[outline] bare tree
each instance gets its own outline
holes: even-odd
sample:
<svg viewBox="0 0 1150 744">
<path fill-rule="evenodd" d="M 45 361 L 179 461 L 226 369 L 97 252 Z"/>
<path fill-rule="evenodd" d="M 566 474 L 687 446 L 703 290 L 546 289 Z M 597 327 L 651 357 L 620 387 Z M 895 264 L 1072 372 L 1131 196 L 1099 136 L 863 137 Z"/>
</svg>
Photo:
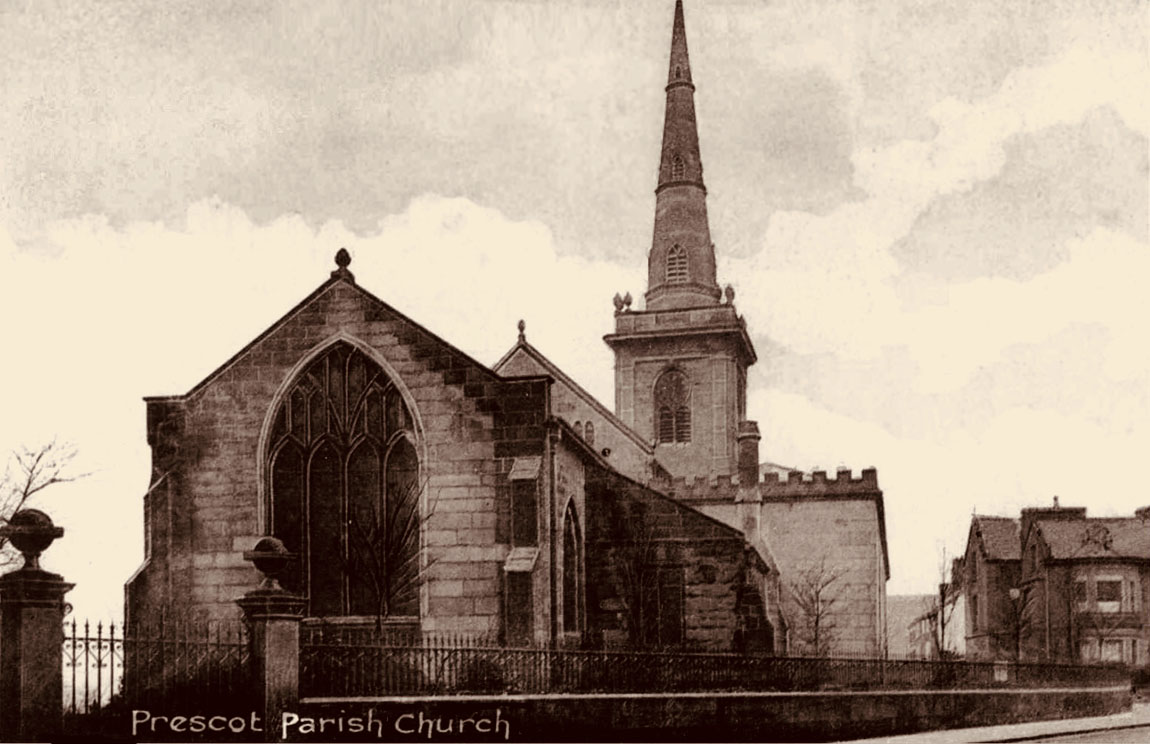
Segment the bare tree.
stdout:
<svg viewBox="0 0 1150 744">
<path fill-rule="evenodd" d="M 942 548 L 939 567 L 939 579 L 937 594 L 925 600 L 924 614 L 929 624 L 934 657 L 941 660 L 952 658 L 958 653 L 952 646 L 948 632 L 951 626 L 958 599 L 962 593 L 962 574 L 961 565 L 949 565 L 945 548 Z"/>
<path fill-rule="evenodd" d="M 807 653 L 817 656 L 828 656 L 836 644 L 838 634 L 836 605 L 841 595 L 841 582 L 844 572 L 841 567 L 829 565 L 824 556 L 800 572 L 789 585 L 799 614 L 793 627 L 797 637 L 804 645 Z"/>
<path fill-rule="evenodd" d="M 1023 641 L 1029 634 L 1033 626 L 1033 614 L 1037 593 L 1026 587 L 1012 587 L 1007 591 L 1010 601 L 1008 606 L 1009 614 L 1008 618 L 1009 624 L 1010 640 L 1013 648 L 1012 657 L 1014 661 L 1021 662 L 1023 655 L 1022 651 Z"/>
<path fill-rule="evenodd" d="M 421 507 L 421 495 L 425 489 L 418 481 L 413 480 L 400 485 L 398 498 L 387 498 L 383 504 L 375 502 L 368 507 L 350 511 L 348 528 L 348 556 L 344 563 L 345 571 L 362 577 L 371 596 L 377 632 L 382 630 L 383 619 L 395 613 L 414 614 L 418 612 L 418 593 L 434 561 L 425 559 L 419 545 L 423 528 L 434 515 L 435 503 L 429 503 L 424 511 Z"/>
<path fill-rule="evenodd" d="M 1069 660 L 1113 662 L 1122 662 L 1124 658 L 1112 659 L 1105 658 L 1107 641 L 1133 638 L 1140 625 L 1140 621 L 1129 612 L 1123 611 L 1106 612 L 1096 608 L 1084 610 L 1071 600 L 1067 602 L 1068 615 L 1071 619 L 1071 645 L 1069 649 Z M 1088 641 L 1097 644 L 1097 656 L 1091 659 L 1081 659 L 1082 644 Z"/>
<path fill-rule="evenodd" d="M 74 446 L 53 440 L 30 450 L 26 446 L 12 452 L 0 484 L 0 524 L 5 524 L 16 512 L 27 507 L 34 498 L 51 486 L 74 481 L 84 477 L 88 473 L 75 473 L 73 467 L 77 452 Z M 17 562 L 19 558 L 8 544 L 7 538 L 0 537 L 0 571 Z"/>
<path fill-rule="evenodd" d="M 651 600 L 657 579 L 656 542 L 651 527 L 647 522 L 645 505 L 638 503 L 629 504 L 630 509 L 616 503 L 612 521 L 613 540 L 609 552 L 608 570 L 617 598 L 622 606 L 630 643 L 638 647 L 657 645 L 658 640 L 650 614 L 657 609 Z"/>
</svg>

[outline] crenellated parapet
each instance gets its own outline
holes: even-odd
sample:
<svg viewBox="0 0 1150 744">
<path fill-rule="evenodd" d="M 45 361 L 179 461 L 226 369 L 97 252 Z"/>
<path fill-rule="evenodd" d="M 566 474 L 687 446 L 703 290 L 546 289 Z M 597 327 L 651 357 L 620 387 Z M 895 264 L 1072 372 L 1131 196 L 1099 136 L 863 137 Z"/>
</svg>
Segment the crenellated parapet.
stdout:
<svg viewBox="0 0 1150 744">
<path fill-rule="evenodd" d="M 804 473 L 793 471 L 785 474 L 785 478 L 779 473 L 773 472 L 765 474 L 759 485 L 759 489 L 764 498 L 818 496 L 857 495 L 871 495 L 879 492 L 876 468 L 864 468 L 856 478 L 850 469 L 842 468 L 829 477 L 826 471 L 817 470 L 810 473 Z"/>
<path fill-rule="evenodd" d="M 741 483 L 738 477 L 722 476 L 710 478 L 673 478 L 661 487 L 672 497 L 687 503 L 704 503 L 745 501 L 749 489 L 763 500 L 816 497 L 872 496 L 880 494 L 876 468 L 864 468 L 856 477 L 851 470 L 844 468 L 830 474 L 820 469 L 809 473 L 794 471 L 783 474 L 772 472 L 765 473 L 757 483 L 749 484 Z"/>
</svg>

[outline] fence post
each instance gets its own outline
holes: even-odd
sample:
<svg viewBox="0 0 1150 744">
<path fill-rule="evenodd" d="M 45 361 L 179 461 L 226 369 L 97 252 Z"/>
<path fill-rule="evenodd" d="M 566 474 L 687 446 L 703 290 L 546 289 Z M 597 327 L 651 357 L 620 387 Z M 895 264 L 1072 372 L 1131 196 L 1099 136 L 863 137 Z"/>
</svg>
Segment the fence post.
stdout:
<svg viewBox="0 0 1150 744">
<path fill-rule="evenodd" d="M 278 582 L 278 577 L 286 568 L 292 558 L 280 540 L 266 536 L 257 543 L 254 550 L 244 552 L 244 558 L 252 562 L 265 576 L 260 587 L 247 593 L 237 601 L 248 623 L 255 687 L 263 705 L 265 739 L 277 742 L 282 713 L 294 710 L 299 698 L 299 652 L 300 624 L 306 603 L 304 598 L 286 591 Z"/>
<path fill-rule="evenodd" d="M 39 555 L 64 533 L 44 512 L 32 508 L 17 511 L 0 531 L 24 557 L 23 567 L 0 577 L 0 739 L 7 741 L 20 740 L 50 740 L 60 731 L 63 717 L 63 620 L 65 613 L 64 595 L 75 585 L 63 581 L 61 576 L 40 569 Z"/>
</svg>

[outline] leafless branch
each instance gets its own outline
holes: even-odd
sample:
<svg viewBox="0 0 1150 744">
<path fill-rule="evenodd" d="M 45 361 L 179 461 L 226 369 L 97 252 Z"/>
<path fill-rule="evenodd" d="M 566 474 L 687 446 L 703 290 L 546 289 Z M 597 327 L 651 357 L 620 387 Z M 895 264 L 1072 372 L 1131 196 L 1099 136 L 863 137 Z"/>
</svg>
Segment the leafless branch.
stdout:
<svg viewBox="0 0 1150 744">
<path fill-rule="evenodd" d="M 73 445 L 52 440 L 36 448 L 21 447 L 11 453 L 0 486 L 0 524 L 8 522 L 12 515 L 24 508 L 40 493 L 53 486 L 78 480 L 89 474 L 73 472 L 73 464 L 78 452 Z M 5 566 L 17 559 L 8 548 L 7 539 L 0 537 L 0 566 Z"/>
<path fill-rule="evenodd" d="M 837 637 L 837 620 L 835 606 L 841 594 L 839 584 L 845 574 L 842 568 L 828 564 L 824 556 L 798 573 L 790 585 L 791 593 L 799 612 L 794 627 L 797 637 L 805 646 L 807 652 L 817 656 L 827 655 L 833 647 Z"/>
</svg>

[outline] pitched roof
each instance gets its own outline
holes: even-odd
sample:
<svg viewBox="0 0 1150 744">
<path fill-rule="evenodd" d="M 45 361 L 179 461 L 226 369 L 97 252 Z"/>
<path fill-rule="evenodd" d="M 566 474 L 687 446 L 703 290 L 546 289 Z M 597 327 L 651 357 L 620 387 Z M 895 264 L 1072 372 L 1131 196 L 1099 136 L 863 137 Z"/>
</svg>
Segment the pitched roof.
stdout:
<svg viewBox="0 0 1150 744">
<path fill-rule="evenodd" d="M 202 391 L 254 348 L 310 305 L 318 298 L 336 286 L 345 285 L 352 288 L 363 296 L 370 303 L 393 315 L 416 330 L 419 334 L 445 347 L 458 357 L 465 360 L 475 368 L 495 379 L 499 378 L 499 374 L 482 364 L 449 342 L 443 339 L 362 287 L 355 280 L 351 272 L 346 269 L 346 264 L 339 264 L 340 268 L 332 272 L 330 277 L 265 330 L 257 336 L 183 395 L 145 396 L 145 400 L 157 400 L 190 398 Z"/>
<path fill-rule="evenodd" d="M 652 445 L 619 418 L 588 391 L 577 383 L 529 342 L 521 332 L 519 340 L 491 369 L 502 376 L 504 368 L 517 352 L 522 351 L 538 364 L 549 375 L 566 387 L 598 413 L 624 436 L 631 440 L 648 454 L 654 453 Z"/>
<path fill-rule="evenodd" d="M 973 519 L 988 560 L 1020 560 L 1020 521 L 1014 518 L 982 515 L 974 515 Z"/>
<path fill-rule="evenodd" d="M 1092 518 L 1077 520 L 1039 520 L 1037 526 L 1054 559 L 1119 558 L 1150 559 L 1150 522 L 1137 517 L 1117 518 Z"/>
</svg>

